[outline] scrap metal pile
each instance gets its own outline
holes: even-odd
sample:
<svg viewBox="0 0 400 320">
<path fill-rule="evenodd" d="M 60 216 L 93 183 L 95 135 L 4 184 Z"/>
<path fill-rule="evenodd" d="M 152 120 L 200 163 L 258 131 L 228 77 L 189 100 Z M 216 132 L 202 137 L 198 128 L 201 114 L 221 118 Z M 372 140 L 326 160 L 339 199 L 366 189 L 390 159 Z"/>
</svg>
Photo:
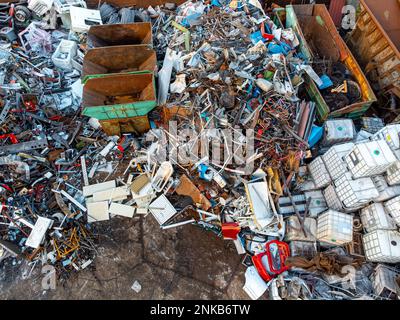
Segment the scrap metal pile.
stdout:
<svg viewBox="0 0 400 320">
<path fill-rule="evenodd" d="M 59 1 L 30 1 L 27 7 L 34 12 L 32 20 L 14 18 L 1 43 L 0 176 L 0 260 L 23 255 L 32 266 L 53 264 L 60 279 L 66 279 L 71 272 L 86 269 L 96 258 L 100 225 L 116 216 L 155 218 L 163 230 L 193 224 L 211 231 L 224 239 L 233 241 L 246 266 L 244 291 L 253 299 L 395 299 L 399 297 L 400 251 L 400 125 L 386 125 L 377 118 L 322 120 L 318 103 L 308 96 L 305 86 L 311 83 L 319 89 L 331 111 L 340 110 L 363 99 L 360 87 L 344 65 L 321 56 L 311 61 L 299 48 L 304 41 L 291 27 L 285 28 L 276 10 L 266 13 L 258 1 L 189 1 L 179 6 L 169 4 L 141 9 L 117 8 L 105 3 L 94 9 L 87 9 L 84 1 L 59 6 Z M 143 28 L 151 22 L 152 33 L 149 42 L 110 44 L 91 25 L 110 25 L 125 31 L 137 23 Z M 119 45 L 125 53 L 146 48 L 146 66 L 123 66 L 124 56 L 101 61 L 95 49 Z M 127 114 L 134 129 L 123 129 L 121 114 Z M 142 88 L 123 92 L 123 80 Z M 150 126 L 145 130 L 137 129 L 138 117 Z M 141 107 L 147 109 L 135 117 L 128 112 Z M 119 37 L 109 28 L 114 43 Z M 156 96 L 152 88 L 156 76 Z"/>
</svg>

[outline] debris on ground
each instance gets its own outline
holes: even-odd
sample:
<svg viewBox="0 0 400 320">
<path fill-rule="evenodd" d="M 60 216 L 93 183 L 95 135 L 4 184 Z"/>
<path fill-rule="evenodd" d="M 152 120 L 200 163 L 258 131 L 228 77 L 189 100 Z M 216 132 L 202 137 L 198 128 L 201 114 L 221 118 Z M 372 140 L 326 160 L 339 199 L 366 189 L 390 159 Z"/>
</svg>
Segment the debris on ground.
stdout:
<svg viewBox="0 0 400 320">
<path fill-rule="evenodd" d="M 34 269 L 44 265 L 54 266 L 58 280 L 67 281 L 71 274 L 91 267 L 96 258 L 102 233 L 101 224 L 117 217 L 155 219 L 163 230 L 196 225 L 225 240 L 233 242 L 246 268 L 243 278 L 243 289 L 252 299 L 295 300 L 333 299 L 400 299 L 400 124 L 385 121 L 370 111 L 377 99 L 366 77 L 344 41 L 340 37 L 325 6 L 320 4 L 266 8 L 257 0 L 241 1 L 219 0 L 172 3 L 144 8 L 120 7 L 103 2 L 96 7 L 88 7 L 86 1 L 31 0 L 5 5 L 7 11 L 0 44 L 0 262 L 18 258 L 26 259 Z M 130 288 L 137 293 L 143 288 L 136 279 Z"/>
</svg>

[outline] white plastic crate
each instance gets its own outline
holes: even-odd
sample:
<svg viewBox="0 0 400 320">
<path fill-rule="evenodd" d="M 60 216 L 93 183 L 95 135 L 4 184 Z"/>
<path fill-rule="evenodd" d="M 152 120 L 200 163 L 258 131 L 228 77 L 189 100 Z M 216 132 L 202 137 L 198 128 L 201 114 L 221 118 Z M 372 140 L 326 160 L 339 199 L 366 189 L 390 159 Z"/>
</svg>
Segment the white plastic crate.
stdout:
<svg viewBox="0 0 400 320">
<path fill-rule="evenodd" d="M 328 187 L 324 189 L 323 193 L 327 204 L 329 208 L 334 209 L 332 210 L 342 211 L 343 207 L 342 203 L 341 202 L 336 193 L 335 189 L 333 185 L 329 185 Z"/>
<path fill-rule="evenodd" d="M 400 130 L 400 124 L 391 124 L 393 125 L 388 125 L 381 129 L 376 133 L 373 135 L 372 140 L 385 140 L 389 146 L 393 151 L 398 150 L 400 147 L 400 140 L 399 136 Z"/>
<path fill-rule="evenodd" d="M 317 190 L 315 191 L 309 191 L 304 193 L 306 200 L 306 202 L 309 198 L 311 199 L 309 205 L 308 212 L 310 217 L 315 218 L 321 213 L 327 210 L 328 209 L 326 201 L 324 196 L 321 190 Z"/>
<path fill-rule="evenodd" d="M 323 160 L 327 170 L 329 173 L 331 178 L 334 180 L 338 178 L 342 175 L 348 171 L 346 163 L 343 158 L 351 151 L 355 144 L 351 142 L 349 143 L 341 144 L 333 146 L 322 156 L 322 160 Z"/>
<path fill-rule="evenodd" d="M 353 219 L 352 215 L 332 210 L 331 209 L 320 215 L 317 220 L 317 238 L 321 243 L 321 245 L 325 244 L 336 245 L 340 245 L 348 243 L 353 240 Z"/>
<path fill-rule="evenodd" d="M 400 263 L 400 233 L 396 231 L 390 230 L 375 230 L 375 231 L 368 233 L 363 236 L 363 242 L 366 259 L 373 262 L 396 263 Z"/>
<path fill-rule="evenodd" d="M 397 297 L 400 299 L 400 288 L 395 279 L 400 275 L 400 272 L 397 272 L 391 268 L 379 263 L 375 269 L 374 273 L 371 277 L 371 279 L 375 294 L 378 296 L 381 296 L 385 298 L 394 299 Z"/>
<path fill-rule="evenodd" d="M 393 185 L 400 184 L 400 161 L 396 161 L 395 163 L 390 166 L 387 170 L 386 175 L 386 179 L 389 185 Z"/>
<path fill-rule="evenodd" d="M 337 195 L 335 189 L 333 185 L 329 185 L 328 187 L 324 189 L 323 194 L 326 201 L 327 206 L 332 209 L 338 211 L 342 212 L 351 213 L 356 211 L 362 208 L 364 206 L 353 207 L 349 208 L 345 207 Z"/>
<path fill-rule="evenodd" d="M 50 10 L 53 4 L 53 0 L 32 0 L 28 1 L 28 9 L 29 9 L 37 14 L 37 15 L 41 16 L 45 14 L 46 12 Z"/>
<path fill-rule="evenodd" d="M 319 213 L 325 212 L 328 208 L 324 196 L 320 190 L 315 191 L 308 191 L 303 194 L 293 195 L 291 200 L 289 197 L 280 197 L 278 201 L 277 208 L 278 212 L 283 215 L 290 215 L 296 212 L 294 207 L 292 201 L 295 202 L 298 212 L 305 212 L 307 206 L 308 198 L 310 201 L 308 207 L 308 213 L 311 218 L 317 217 Z"/>
<path fill-rule="evenodd" d="M 379 196 L 379 193 L 374 184 L 371 178 L 367 177 L 357 179 L 353 179 L 350 172 L 343 174 L 339 179 L 334 180 L 334 185 L 336 193 L 339 199 L 343 204 L 346 208 L 358 207 L 366 204 Z"/>
<path fill-rule="evenodd" d="M 382 175 L 372 176 L 371 178 L 375 186 L 379 193 L 378 197 L 373 199 L 374 202 L 383 202 L 391 199 L 395 197 L 400 195 L 400 185 L 389 186 L 385 178 Z"/>
<path fill-rule="evenodd" d="M 284 241 L 288 242 L 293 241 L 307 241 L 314 242 L 316 241 L 317 225 L 316 220 L 312 218 L 305 218 L 304 223 L 304 228 L 306 232 L 306 236 L 305 237 L 299 221 L 298 217 L 294 215 L 289 217 L 286 221 L 286 231 Z"/>
<path fill-rule="evenodd" d="M 398 196 L 386 202 L 385 201 L 384 206 L 387 212 L 393 219 L 398 226 L 400 226 L 400 196 Z"/>
<path fill-rule="evenodd" d="M 354 141 L 355 143 L 368 142 L 372 136 L 372 134 L 364 130 L 360 130 L 357 134 L 355 139 Z"/>
<path fill-rule="evenodd" d="M 55 66 L 64 69 L 68 70 L 72 69 L 72 61 L 75 56 L 76 56 L 77 50 L 77 43 L 73 41 L 62 39 L 60 43 L 55 51 L 52 56 L 52 60 Z"/>
<path fill-rule="evenodd" d="M 326 186 L 330 184 L 331 180 L 331 178 L 326 168 L 321 156 L 320 156 L 316 158 L 308 165 L 308 168 L 317 188 L 321 188 Z"/>
<path fill-rule="evenodd" d="M 323 145 L 328 146 L 339 143 L 351 141 L 354 139 L 355 133 L 355 129 L 353 121 L 350 119 L 335 119 L 333 120 L 327 120 L 324 125 L 324 132 Z"/>
<path fill-rule="evenodd" d="M 397 159 L 388 145 L 384 140 L 380 140 L 376 141 L 372 141 L 358 144 L 355 145 L 353 149 L 345 158 L 346 163 L 354 178 L 366 177 L 381 174 L 387 170 Z"/>
<path fill-rule="evenodd" d="M 367 207 L 363 208 L 360 215 L 362 223 L 367 232 L 371 232 L 378 229 L 385 230 L 396 230 L 396 225 L 392 218 L 387 214 L 382 203 L 373 203 Z"/>
</svg>

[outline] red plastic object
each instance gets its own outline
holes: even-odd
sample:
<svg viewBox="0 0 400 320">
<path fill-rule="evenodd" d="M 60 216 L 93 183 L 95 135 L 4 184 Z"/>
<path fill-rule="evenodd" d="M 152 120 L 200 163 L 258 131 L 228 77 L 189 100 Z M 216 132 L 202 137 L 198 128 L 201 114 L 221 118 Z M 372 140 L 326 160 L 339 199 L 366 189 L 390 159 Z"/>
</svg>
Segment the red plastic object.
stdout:
<svg viewBox="0 0 400 320">
<path fill-rule="evenodd" d="M 271 280 L 276 276 L 288 270 L 290 268 L 284 265 L 285 260 L 290 256 L 290 251 L 289 246 L 287 243 L 276 240 L 272 240 L 266 243 L 266 251 L 262 253 L 256 255 L 252 257 L 253 263 L 261 277 L 267 282 Z M 264 265 L 262 259 L 265 255 L 267 257 L 268 268 Z M 275 247 L 277 250 L 277 255 L 273 257 L 272 253 Z M 274 266 L 274 262 L 278 262 L 278 266 Z M 275 258 L 280 260 L 273 260 Z"/>
<path fill-rule="evenodd" d="M 18 140 L 16 136 L 14 135 L 16 134 L 12 134 L 13 133 L 9 134 L 6 134 L 0 135 L 0 140 L 10 138 L 11 143 L 13 144 L 17 144 L 18 142 Z"/>
<path fill-rule="evenodd" d="M 274 35 L 266 33 L 265 30 L 265 25 L 263 21 L 261 24 L 261 34 L 263 38 L 269 41 L 273 40 L 274 39 Z"/>
<path fill-rule="evenodd" d="M 237 240 L 237 236 L 241 229 L 238 223 L 234 222 L 231 222 L 227 223 L 222 223 L 222 234 L 224 238 L 225 239 Z"/>
</svg>

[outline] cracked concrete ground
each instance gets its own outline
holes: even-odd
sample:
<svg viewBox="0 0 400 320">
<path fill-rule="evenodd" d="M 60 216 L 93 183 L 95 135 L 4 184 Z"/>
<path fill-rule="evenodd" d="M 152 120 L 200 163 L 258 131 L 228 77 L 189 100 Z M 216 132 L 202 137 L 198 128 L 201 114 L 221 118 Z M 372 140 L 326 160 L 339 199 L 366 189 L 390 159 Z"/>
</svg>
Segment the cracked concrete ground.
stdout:
<svg viewBox="0 0 400 320">
<path fill-rule="evenodd" d="M 223 240 L 212 233 L 191 225 L 162 231 L 155 219 L 150 215 L 146 217 L 140 216 L 132 219 L 116 217 L 99 225 L 99 229 L 105 232 L 99 244 L 99 254 L 91 267 L 74 274 L 64 285 L 58 284 L 55 290 L 43 291 L 41 287 L 42 276 L 38 267 L 34 269 L 29 279 L 22 279 L 22 271 L 27 268 L 26 262 L 20 261 L 20 265 L 13 266 L 10 258 L 0 266 L 0 298 L 5 299 L 167 299 L 250 299 L 243 290 L 245 268 L 241 263 L 242 257 L 238 255 L 232 242 Z M 131 287 L 136 279 L 143 288 L 137 294 Z"/>
</svg>

